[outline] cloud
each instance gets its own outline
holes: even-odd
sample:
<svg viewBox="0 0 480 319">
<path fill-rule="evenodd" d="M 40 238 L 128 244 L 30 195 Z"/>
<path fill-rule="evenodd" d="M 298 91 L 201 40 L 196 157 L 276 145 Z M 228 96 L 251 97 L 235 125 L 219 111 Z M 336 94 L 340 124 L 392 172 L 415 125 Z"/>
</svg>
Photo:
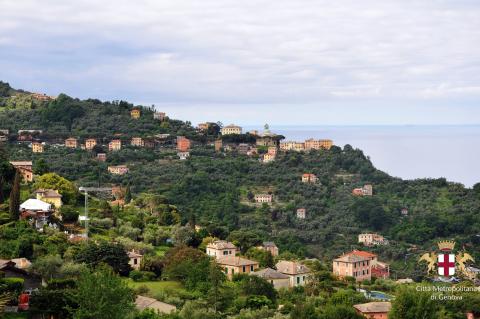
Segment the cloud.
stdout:
<svg viewBox="0 0 480 319">
<path fill-rule="evenodd" d="M 120 98 L 149 103 L 169 103 L 183 106 L 208 105 L 229 105 L 258 106 L 275 109 L 272 105 L 321 105 L 327 102 L 346 101 L 353 107 L 374 99 L 388 105 L 389 101 L 406 98 L 420 107 L 425 100 L 456 99 L 455 107 L 463 103 L 462 99 L 478 99 L 480 82 L 480 5 L 477 1 L 349 0 L 336 1 L 318 0 L 247 0 L 243 1 L 223 0 L 141 0 L 133 2 L 128 0 L 106 1 L 82 0 L 71 2 L 56 0 L 0 0 L 0 59 L 1 77 L 20 87 L 54 94 L 65 92 L 75 96 L 114 99 Z"/>
</svg>

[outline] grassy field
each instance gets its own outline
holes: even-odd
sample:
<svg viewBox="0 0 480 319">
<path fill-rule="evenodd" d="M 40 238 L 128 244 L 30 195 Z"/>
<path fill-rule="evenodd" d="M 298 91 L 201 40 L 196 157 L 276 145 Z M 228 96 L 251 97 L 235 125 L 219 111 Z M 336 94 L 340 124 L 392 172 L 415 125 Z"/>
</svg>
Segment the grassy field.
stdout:
<svg viewBox="0 0 480 319">
<path fill-rule="evenodd" d="M 171 247 L 167 246 L 157 246 L 159 247 L 155 247 L 155 254 L 160 257 L 163 257 L 165 254 Z"/>
<path fill-rule="evenodd" d="M 181 283 L 174 281 L 159 281 L 139 282 L 135 282 L 130 279 L 128 279 L 128 284 L 131 288 L 135 289 L 141 286 L 146 286 L 149 290 L 150 293 L 154 295 L 160 293 L 166 292 L 166 293 L 174 291 L 183 291 L 185 290 L 182 285 Z"/>
</svg>

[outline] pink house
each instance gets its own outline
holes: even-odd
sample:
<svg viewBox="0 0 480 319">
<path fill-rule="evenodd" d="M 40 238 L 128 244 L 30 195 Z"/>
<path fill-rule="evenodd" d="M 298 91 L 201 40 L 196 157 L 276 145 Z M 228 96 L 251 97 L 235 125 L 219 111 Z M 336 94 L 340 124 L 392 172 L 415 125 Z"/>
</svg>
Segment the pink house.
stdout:
<svg viewBox="0 0 480 319">
<path fill-rule="evenodd" d="M 388 319 L 388 312 L 390 311 L 391 307 L 391 303 L 389 302 L 369 302 L 371 303 L 359 304 L 353 306 L 357 312 L 358 313 L 369 319 Z"/>
</svg>

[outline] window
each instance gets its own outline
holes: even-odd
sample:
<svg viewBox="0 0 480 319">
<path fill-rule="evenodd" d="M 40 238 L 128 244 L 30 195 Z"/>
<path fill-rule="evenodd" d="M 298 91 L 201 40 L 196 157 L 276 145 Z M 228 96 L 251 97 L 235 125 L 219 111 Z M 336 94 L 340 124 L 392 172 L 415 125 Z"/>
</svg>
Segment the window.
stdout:
<svg viewBox="0 0 480 319">
<path fill-rule="evenodd" d="M 137 260 L 136 257 L 133 261 L 134 265 L 137 265 Z"/>
<path fill-rule="evenodd" d="M 250 271 L 253 272 L 254 271 L 254 267 L 252 264 L 250 267 Z"/>
<path fill-rule="evenodd" d="M 246 273 L 244 272 L 246 272 L 246 268 L 244 265 L 242 268 L 242 272 Z"/>
<path fill-rule="evenodd" d="M 305 276 L 304 277 L 303 275 L 302 280 L 305 281 Z"/>
<path fill-rule="evenodd" d="M 300 277 L 297 277 L 297 284 L 301 283 L 300 282 Z"/>
<path fill-rule="evenodd" d="M 223 255 L 228 255 L 229 252 L 227 251 L 223 251 Z"/>
</svg>

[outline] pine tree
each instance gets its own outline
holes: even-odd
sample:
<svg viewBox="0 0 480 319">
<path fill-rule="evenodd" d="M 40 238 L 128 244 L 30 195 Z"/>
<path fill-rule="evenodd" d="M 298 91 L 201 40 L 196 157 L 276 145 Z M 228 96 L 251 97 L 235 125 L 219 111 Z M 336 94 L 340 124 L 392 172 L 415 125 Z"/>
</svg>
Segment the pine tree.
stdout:
<svg viewBox="0 0 480 319">
<path fill-rule="evenodd" d="M 13 184 L 13 187 L 10 194 L 10 199 L 9 208 L 10 218 L 13 220 L 18 220 L 19 216 L 20 196 L 20 186 L 21 176 L 19 171 L 17 169 L 15 176 Z"/>
<path fill-rule="evenodd" d="M 130 187 L 131 186 L 127 186 L 126 192 L 125 195 L 125 203 L 127 204 L 131 202 L 132 198 Z"/>
</svg>

